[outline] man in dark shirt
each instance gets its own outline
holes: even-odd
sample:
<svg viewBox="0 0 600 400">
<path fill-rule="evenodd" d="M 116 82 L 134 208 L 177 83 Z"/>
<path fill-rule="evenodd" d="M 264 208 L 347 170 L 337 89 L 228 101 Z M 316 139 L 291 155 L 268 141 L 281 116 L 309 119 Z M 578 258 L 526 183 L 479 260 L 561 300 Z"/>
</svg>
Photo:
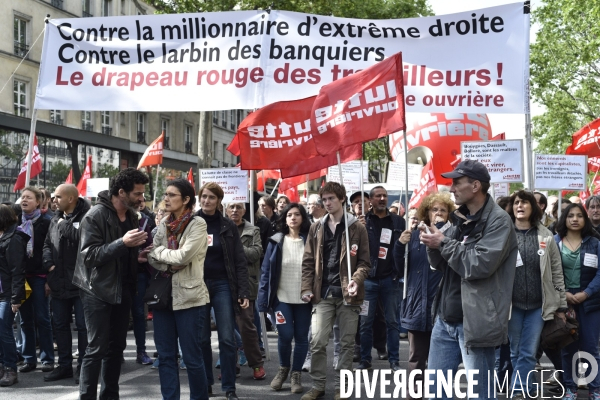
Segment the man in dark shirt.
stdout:
<svg viewBox="0 0 600 400">
<path fill-rule="evenodd" d="M 387 206 L 388 198 L 386 189 L 381 186 L 376 186 L 370 191 L 369 198 L 373 208 L 365 216 L 369 242 L 371 269 L 369 276 L 365 281 L 365 303 L 367 303 L 367 315 L 362 315 L 360 326 L 361 361 L 357 369 L 371 369 L 373 338 L 373 327 L 378 301 L 382 304 L 386 323 L 388 356 L 392 370 L 399 370 L 399 338 L 398 309 L 401 284 L 397 265 L 401 260 L 395 260 L 393 256 L 393 246 L 405 229 L 405 221 L 397 215 L 389 213 Z"/>
</svg>

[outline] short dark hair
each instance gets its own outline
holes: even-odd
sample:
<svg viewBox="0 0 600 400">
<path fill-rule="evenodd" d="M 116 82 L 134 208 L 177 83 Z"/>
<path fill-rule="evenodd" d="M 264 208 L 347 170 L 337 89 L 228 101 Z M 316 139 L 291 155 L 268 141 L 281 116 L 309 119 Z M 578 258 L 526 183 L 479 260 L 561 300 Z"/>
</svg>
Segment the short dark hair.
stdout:
<svg viewBox="0 0 600 400">
<path fill-rule="evenodd" d="M 564 238 L 567 234 L 566 220 L 569 213 L 573 208 L 579 208 L 582 212 L 585 223 L 581 233 L 582 238 L 589 236 L 593 236 L 600 239 L 600 237 L 594 228 L 588 215 L 586 211 L 582 205 L 577 203 L 570 203 L 561 215 L 561 216 L 558 220 L 556 227 L 556 231 L 560 238 Z"/>
<path fill-rule="evenodd" d="M 483 194 L 487 194 L 491 185 L 490 182 L 486 182 L 473 178 L 467 176 L 469 184 L 470 183 L 472 183 L 477 180 L 478 181 L 480 182 L 482 188 L 481 191 Z"/>
<path fill-rule="evenodd" d="M 532 210 L 529 220 L 532 226 L 536 226 L 543 217 L 543 212 L 539 206 L 538 206 L 533 192 L 528 191 L 524 190 L 519 190 L 511 195 L 509 199 L 509 205 L 510 207 L 508 212 L 514 223 L 515 217 L 513 207 L 517 197 L 522 200 L 527 202 L 531 204 Z"/>
<path fill-rule="evenodd" d="M 322 199 L 324 193 L 330 193 L 335 194 L 338 199 L 343 203 L 346 199 L 346 191 L 344 186 L 339 183 L 335 182 L 327 182 L 319 191 L 319 195 Z"/>
<path fill-rule="evenodd" d="M 502 196 L 498 198 L 497 197 L 496 203 L 504 210 L 506 210 L 507 206 L 509 206 L 510 203 L 512 208 L 511 199 L 511 197 L 509 196 Z"/>
<path fill-rule="evenodd" d="M 538 191 L 534 191 L 534 195 L 539 195 L 540 197 L 539 203 L 542 205 L 544 205 L 544 209 L 541 211 L 545 211 L 545 210 L 547 207 L 548 202 L 547 201 L 547 197 L 542 193 Z"/>
<path fill-rule="evenodd" d="M 167 187 L 172 186 L 176 187 L 179 190 L 182 197 L 182 201 L 187 197 L 189 197 L 189 202 L 185 206 L 186 209 L 193 209 L 196 202 L 195 190 L 187 179 L 178 178 L 171 181 L 167 184 Z"/>
<path fill-rule="evenodd" d="M 372 188 L 369 193 L 369 198 L 373 198 L 375 194 L 375 190 L 380 189 L 382 189 L 386 191 L 386 195 L 387 193 L 387 189 L 380 185 L 379 185 Z"/>
<path fill-rule="evenodd" d="M 126 193 L 130 193 L 134 188 L 135 184 L 141 184 L 146 185 L 149 181 L 148 176 L 142 172 L 134 168 L 130 167 L 125 169 L 121 171 L 110 180 L 109 191 L 110 196 L 118 196 L 120 189 L 123 189 Z"/>
<path fill-rule="evenodd" d="M 594 199 L 597 203 L 600 203 L 600 196 L 596 195 L 593 195 L 586 199 L 585 204 L 585 208 L 588 209 L 589 209 L 591 203 Z"/>
<path fill-rule="evenodd" d="M 558 211 L 558 206 L 559 202 L 557 201 L 556 201 L 553 206 L 552 211 L 552 215 L 557 215 Z M 566 198 L 562 198 L 561 203 L 562 204 L 571 204 L 572 202 Z"/>
<path fill-rule="evenodd" d="M 263 201 L 267 206 L 271 207 L 271 208 L 274 213 L 277 207 L 276 206 L 276 204 L 275 199 L 271 196 L 265 195 L 258 200 L 263 200 Z"/>
<path fill-rule="evenodd" d="M 17 217 L 12 207 L 7 205 L 2 204 L 0 207 L 0 231 L 4 231 L 17 222 Z"/>
<path fill-rule="evenodd" d="M 311 225 L 308 215 L 304 207 L 297 203 L 288 203 L 282 211 L 277 218 L 276 224 L 277 230 L 285 235 L 289 234 L 289 228 L 286 223 L 287 213 L 293 208 L 297 208 L 300 213 L 302 218 L 302 222 L 300 228 L 300 232 L 304 237 L 307 234 Z"/>
</svg>

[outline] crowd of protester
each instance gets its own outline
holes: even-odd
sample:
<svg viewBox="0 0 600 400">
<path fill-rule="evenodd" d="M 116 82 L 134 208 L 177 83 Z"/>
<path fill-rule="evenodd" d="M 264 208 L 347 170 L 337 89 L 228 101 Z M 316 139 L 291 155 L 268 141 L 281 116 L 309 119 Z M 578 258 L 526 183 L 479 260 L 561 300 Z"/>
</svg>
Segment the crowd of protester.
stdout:
<svg viewBox="0 0 600 400">
<path fill-rule="evenodd" d="M 23 189 L 18 204 L 0 204 L 0 387 L 17 384 L 19 375 L 41 367 L 45 381 L 72 379 L 79 385 L 79 399 L 119 398 L 119 381 L 128 328 L 133 326 L 137 363 L 157 367 L 163 399 L 180 399 L 179 369 L 187 370 L 191 399 L 208 399 L 216 383 L 213 365 L 220 369 L 218 379 L 227 399 L 237 399 L 236 379 L 246 364 L 255 380 L 266 380 L 260 314 L 266 315 L 277 335 L 278 371 L 269 383 L 272 390 L 303 394 L 300 400 L 311 400 L 324 397 L 328 366 L 327 349 L 333 332 L 335 400 L 341 398 L 339 370 L 371 370 L 373 350 L 395 372 L 407 361 L 409 372 L 427 369 L 456 371 L 460 365 L 481 372 L 474 392 L 481 398 L 489 398 L 489 371 L 507 374 L 507 389 L 514 399 L 542 396 L 530 376 L 544 351 L 559 372 L 544 382 L 565 399 L 576 399 L 579 387 L 572 377 L 573 356 L 583 350 L 599 361 L 600 292 L 600 197 L 561 199 L 546 197 L 543 193 L 520 190 L 496 202 L 488 192 L 491 178 L 484 165 L 467 159 L 443 177 L 453 180 L 449 191 L 429 195 L 407 213 L 401 202 L 391 202 L 383 185 L 347 196 L 343 185 L 328 181 L 302 205 L 284 197 L 258 196 L 255 204 L 223 203 L 224 191 L 217 183 L 207 183 L 196 192 L 187 179 L 170 180 L 154 213 L 147 209 L 143 193 L 149 177 L 136 169 L 125 169 L 111 179 L 109 190 L 100 193 L 93 207 L 71 183 L 58 186 L 53 193 L 33 187 Z M 562 348 L 543 346 L 543 327 L 553 320 L 577 321 L 579 337 Z M 144 300 L 151 281 L 169 279 L 171 291 L 167 306 L 154 308 Z M 151 319 L 158 357 L 153 362 L 146 350 L 146 320 Z M 587 384 L 590 399 L 600 399 L 600 375 Z M 399 343 L 408 335 L 409 359 L 400 360 Z M 213 327 L 218 335 L 218 358 L 215 363 L 211 341 Z M 308 372 L 312 388 L 304 390 L 302 372 Z M 72 320 L 77 330 L 77 346 L 73 354 Z M 422 373 L 414 384 L 424 384 Z"/>
</svg>

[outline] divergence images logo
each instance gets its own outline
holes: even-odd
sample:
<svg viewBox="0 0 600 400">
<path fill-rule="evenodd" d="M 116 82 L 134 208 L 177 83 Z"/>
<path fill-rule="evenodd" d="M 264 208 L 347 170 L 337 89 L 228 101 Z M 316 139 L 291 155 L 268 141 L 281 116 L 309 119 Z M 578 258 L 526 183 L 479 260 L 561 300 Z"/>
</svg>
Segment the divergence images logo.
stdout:
<svg viewBox="0 0 600 400">
<path fill-rule="evenodd" d="M 572 359 L 572 367 L 573 381 L 578 385 L 586 385 L 594 380 L 598 373 L 598 364 L 594 357 L 590 354 L 586 352 L 581 351 L 576 353 L 575 353 Z M 590 369 L 589 375 L 585 376 L 585 375 L 589 367 Z"/>
</svg>

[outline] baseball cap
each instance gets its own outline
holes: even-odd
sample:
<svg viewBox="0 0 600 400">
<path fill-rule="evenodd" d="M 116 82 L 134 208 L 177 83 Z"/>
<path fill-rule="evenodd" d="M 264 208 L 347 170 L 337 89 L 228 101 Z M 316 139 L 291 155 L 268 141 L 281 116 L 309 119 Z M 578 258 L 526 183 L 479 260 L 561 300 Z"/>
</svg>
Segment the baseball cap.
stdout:
<svg viewBox="0 0 600 400">
<path fill-rule="evenodd" d="M 367 199 L 369 199 L 369 193 L 367 192 L 355 191 L 350 197 L 350 203 L 352 203 L 356 198 L 361 196 L 361 193 L 364 193 L 364 197 Z"/>
<path fill-rule="evenodd" d="M 473 179 L 478 180 L 481 182 L 490 182 L 490 176 L 488 171 L 486 167 L 481 163 L 475 160 L 468 160 L 461 161 L 458 165 L 453 171 L 441 174 L 442 177 L 452 179 L 467 176 Z"/>
</svg>

